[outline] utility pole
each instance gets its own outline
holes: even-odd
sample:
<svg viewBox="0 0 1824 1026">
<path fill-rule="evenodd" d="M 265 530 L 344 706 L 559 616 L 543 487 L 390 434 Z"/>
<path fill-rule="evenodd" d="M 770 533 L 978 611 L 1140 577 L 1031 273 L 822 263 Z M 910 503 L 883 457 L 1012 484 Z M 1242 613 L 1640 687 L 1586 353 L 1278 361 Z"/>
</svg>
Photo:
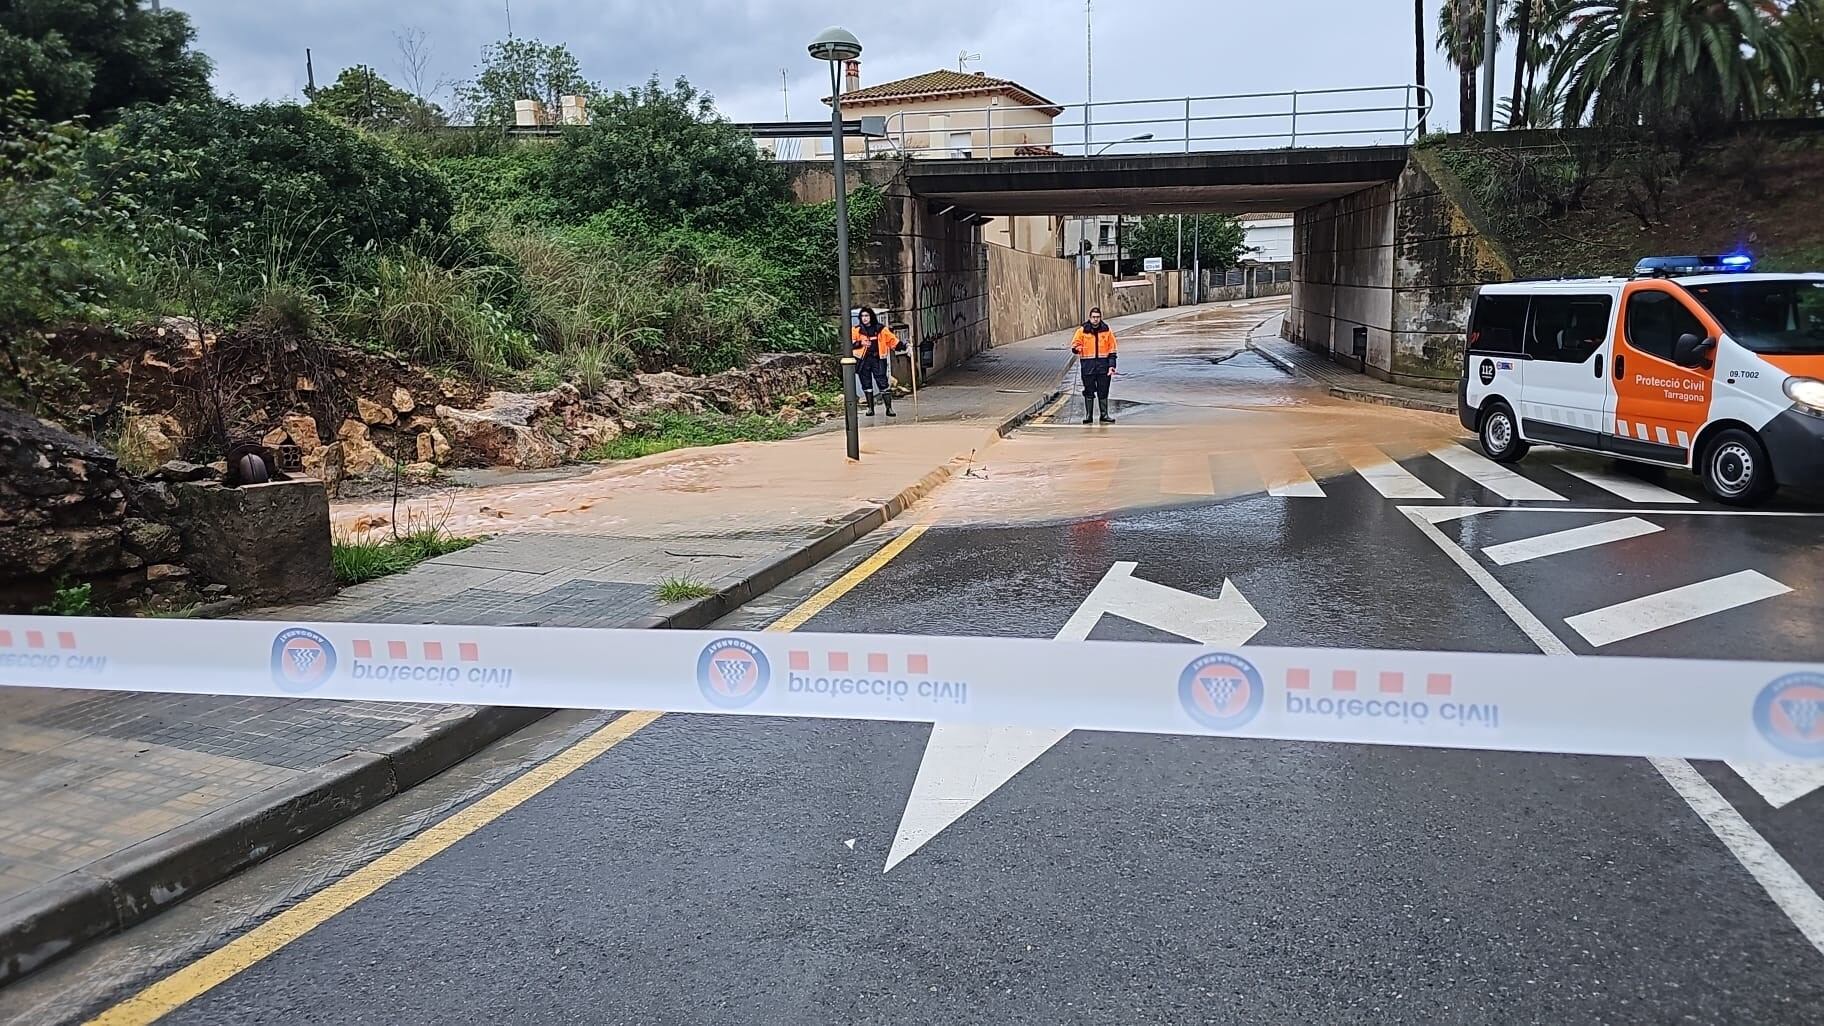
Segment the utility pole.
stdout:
<svg viewBox="0 0 1824 1026">
<path fill-rule="evenodd" d="M 306 60 L 307 84 L 305 92 L 307 97 L 313 97 L 316 90 L 314 78 L 314 70 L 311 49 L 306 47 Z"/>
<path fill-rule="evenodd" d="M 1085 137 L 1084 144 L 1085 157 L 1090 155 L 1092 142 L 1092 124 L 1091 113 L 1093 101 L 1093 0 L 1085 0 L 1086 48 L 1086 96 L 1083 116 Z"/>
<path fill-rule="evenodd" d="M 1193 296 L 1193 304 L 1201 303 L 1201 268 L 1200 264 L 1201 248 L 1201 221 L 1203 216 L 1201 213 L 1194 215 L 1193 269 L 1194 273 Z"/>
<path fill-rule="evenodd" d="M 1483 0 L 1485 17 L 1483 52 L 1481 112 L 1480 116 L 1481 130 L 1485 132 L 1492 131 L 1495 105 L 1496 75 L 1495 60 L 1498 41 L 1498 0 Z"/>
<path fill-rule="evenodd" d="M 511 9 L 510 0 L 503 0 L 505 8 L 506 20 L 506 33 L 509 40 L 513 38 L 513 33 L 511 21 Z"/>
<path fill-rule="evenodd" d="M 1416 99 L 1420 107 L 1420 112 L 1416 138 L 1423 138 L 1427 133 L 1425 74 L 1426 61 L 1425 38 L 1425 9 L 1424 0 L 1415 0 L 1414 8 L 1415 20 L 1415 82 L 1418 88 Z M 1532 0 L 1522 0 L 1523 4 Z"/>
</svg>

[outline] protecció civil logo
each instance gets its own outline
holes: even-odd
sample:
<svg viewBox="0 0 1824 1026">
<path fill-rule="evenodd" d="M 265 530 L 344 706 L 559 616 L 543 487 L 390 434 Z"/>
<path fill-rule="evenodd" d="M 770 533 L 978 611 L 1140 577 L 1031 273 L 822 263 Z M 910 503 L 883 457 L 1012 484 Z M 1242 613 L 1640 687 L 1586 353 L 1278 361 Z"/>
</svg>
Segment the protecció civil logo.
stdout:
<svg viewBox="0 0 1824 1026">
<path fill-rule="evenodd" d="M 1773 681 L 1762 690 L 1755 701 L 1753 713 L 1756 726 L 1768 742 L 1785 752 L 1805 758 L 1824 758 L 1824 674 L 1802 672 L 1787 675 Z"/>
<path fill-rule="evenodd" d="M 1261 675 L 1251 663 L 1237 656 L 1224 653 L 1211 653 L 1193 660 L 1182 672 L 1179 679 L 1179 697 L 1184 710 L 1201 725 L 1216 730 L 1234 730 L 1253 720 L 1263 706 L 1265 690 Z"/>
<path fill-rule="evenodd" d="M 319 687 L 333 675 L 337 664 L 336 652 L 329 640 L 317 632 L 301 627 L 292 627 L 281 631 L 274 639 L 271 654 L 271 671 L 274 682 L 282 690 L 292 693 L 307 693 Z"/>
<path fill-rule="evenodd" d="M 726 638 L 713 641 L 704 649 L 697 662 L 697 677 L 702 694 L 714 705 L 732 709 L 748 706 L 761 697 L 770 682 L 770 666 L 764 653 L 756 646 L 742 639 Z"/>
</svg>

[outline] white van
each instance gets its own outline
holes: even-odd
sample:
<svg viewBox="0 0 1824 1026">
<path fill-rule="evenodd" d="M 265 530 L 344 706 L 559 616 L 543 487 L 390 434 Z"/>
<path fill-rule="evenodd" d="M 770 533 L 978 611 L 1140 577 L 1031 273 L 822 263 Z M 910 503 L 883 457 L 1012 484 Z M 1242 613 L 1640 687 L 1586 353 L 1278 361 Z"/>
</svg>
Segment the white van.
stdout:
<svg viewBox="0 0 1824 1026">
<path fill-rule="evenodd" d="M 1780 486 L 1824 486 L 1824 274 L 1755 274 L 1746 256 L 1653 258 L 1641 261 L 1634 277 L 1504 283 L 1481 286 L 1469 321 L 1458 414 L 1465 427 L 1478 433 L 1483 451 L 1499 463 L 1517 461 L 1536 443 L 1584 450 L 1632 461 L 1694 470 L 1717 500 L 1745 504 L 1764 499 Z"/>
</svg>

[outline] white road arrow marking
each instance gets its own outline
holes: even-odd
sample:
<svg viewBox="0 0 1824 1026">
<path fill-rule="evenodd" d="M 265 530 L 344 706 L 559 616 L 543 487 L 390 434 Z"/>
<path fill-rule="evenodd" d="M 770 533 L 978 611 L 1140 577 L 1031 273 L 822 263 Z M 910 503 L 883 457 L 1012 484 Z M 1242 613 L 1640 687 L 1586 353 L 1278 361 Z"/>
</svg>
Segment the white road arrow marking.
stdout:
<svg viewBox="0 0 1824 1026">
<path fill-rule="evenodd" d="M 1824 786 L 1824 763 L 1744 763 L 1730 762 L 1725 764 L 1757 791 L 1772 808 L 1779 809 Z"/>
<path fill-rule="evenodd" d="M 884 869 L 888 872 L 1024 769 L 1070 732 L 1045 729 L 934 724 Z M 1211 646 L 1240 646 L 1265 627 L 1265 621 L 1231 581 L 1225 579 L 1219 597 L 1212 599 L 1132 576 L 1138 564 L 1119 561 L 1106 574 L 1056 635 L 1059 640 L 1085 640 L 1104 614 L 1112 614 Z"/>
</svg>

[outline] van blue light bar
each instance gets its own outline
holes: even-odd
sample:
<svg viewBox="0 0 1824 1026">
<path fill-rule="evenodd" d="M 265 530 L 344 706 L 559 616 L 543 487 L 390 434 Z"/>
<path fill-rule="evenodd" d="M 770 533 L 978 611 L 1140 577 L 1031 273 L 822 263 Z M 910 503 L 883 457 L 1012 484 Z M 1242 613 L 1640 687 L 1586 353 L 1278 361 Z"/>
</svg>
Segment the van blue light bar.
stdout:
<svg viewBox="0 0 1824 1026">
<path fill-rule="evenodd" d="M 1744 272 L 1752 270 L 1755 259 L 1750 254 L 1737 253 L 1717 256 L 1671 256 L 1642 258 L 1637 264 L 1634 271 L 1636 276 L 1651 277 L 1666 277 L 1676 275 L 1711 273 Z"/>
</svg>

